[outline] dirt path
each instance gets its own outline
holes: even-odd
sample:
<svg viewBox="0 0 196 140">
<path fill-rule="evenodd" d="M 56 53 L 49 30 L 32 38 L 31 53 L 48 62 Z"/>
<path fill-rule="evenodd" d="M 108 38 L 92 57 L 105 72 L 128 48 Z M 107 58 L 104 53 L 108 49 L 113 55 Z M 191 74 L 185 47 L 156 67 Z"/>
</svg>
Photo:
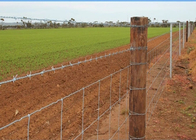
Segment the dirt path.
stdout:
<svg viewBox="0 0 196 140">
<path fill-rule="evenodd" d="M 99 115 L 103 114 L 108 109 L 110 105 L 115 103 L 119 100 L 119 96 L 122 97 L 126 95 L 127 91 L 127 82 L 128 68 L 121 71 L 121 77 L 119 73 L 112 75 L 112 87 L 111 91 L 112 97 L 110 101 L 110 76 L 100 82 L 100 90 L 98 80 L 128 66 L 130 62 L 130 53 L 127 52 L 101 59 L 97 61 L 87 62 L 79 65 L 48 73 L 46 73 L 42 76 L 36 76 L 29 79 L 18 80 L 14 83 L 5 84 L 0 87 L 0 96 L 1 100 L 0 105 L 0 128 L 28 114 L 33 112 L 74 92 L 94 82 L 97 82 L 89 87 L 85 88 L 83 129 L 87 128 L 93 121 L 97 119 L 98 110 L 98 105 L 99 103 Z M 32 139 L 60 139 L 61 109 L 61 101 L 32 115 L 30 119 L 29 136 Z M 62 124 L 63 132 L 63 137 L 67 139 L 72 139 L 82 132 L 82 114 L 83 90 L 81 90 L 63 101 L 63 120 Z M 27 128 L 28 118 L 26 118 L 0 131 L 0 137 L 3 139 L 27 139 Z M 169 37 L 169 35 L 167 34 L 148 43 L 149 51 Z M 83 137 L 86 139 L 97 133 L 97 123 L 95 123 L 87 130 L 86 130 Z M 156 55 L 158 60 L 158 58 L 167 45 L 168 41 L 161 45 L 161 51 L 152 51 L 150 59 L 152 64 Z M 111 137 L 116 131 L 116 122 L 120 125 L 126 116 L 121 115 L 122 118 L 119 123 L 118 120 L 118 115 L 114 113 L 117 118 L 110 120 L 115 128 L 111 127 Z M 127 45 L 122 47 L 85 57 L 88 58 L 106 54 L 107 53 L 123 50 L 131 46 Z M 100 120 L 100 124 L 107 125 L 103 123 L 107 118 L 108 120 L 109 110 Z M 125 102 L 121 101 L 120 107 L 123 114 L 126 114 Z M 100 134 L 105 134 L 106 127 L 100 126 Z M 80 58 L 72 61 L 84 60 L 86 58 Z M 98 104 L 98 96 L 100 98 Z"/>
</svg>

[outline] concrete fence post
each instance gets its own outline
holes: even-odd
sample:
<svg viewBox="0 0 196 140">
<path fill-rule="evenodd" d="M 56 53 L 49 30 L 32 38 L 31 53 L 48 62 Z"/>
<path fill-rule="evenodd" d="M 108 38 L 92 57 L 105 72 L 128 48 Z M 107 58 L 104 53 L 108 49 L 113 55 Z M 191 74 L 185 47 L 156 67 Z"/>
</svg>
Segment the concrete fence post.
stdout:
<svg viewBox="0 0 196 140">
<path fill-rule="evenodd" d="M 147 63 L 147 36 L 148 22 L 148 18 L 146 17 L 132 17 L 131 20 L 130 38 L 131 54 L 131 69 L 130 73 L 131 73 L 130 85 L 129 106 L 129 138 L 132 139 L 145 139 L 145 132 L 146 122 L 145 118 L 146 114 L 146 83 Z"/>
</svg>

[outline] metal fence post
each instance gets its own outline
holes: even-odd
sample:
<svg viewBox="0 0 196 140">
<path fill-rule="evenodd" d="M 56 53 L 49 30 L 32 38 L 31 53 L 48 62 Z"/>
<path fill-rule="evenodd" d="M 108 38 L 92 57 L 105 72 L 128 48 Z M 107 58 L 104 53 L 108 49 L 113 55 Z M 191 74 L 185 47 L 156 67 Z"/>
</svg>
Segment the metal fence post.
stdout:
<svg viewBox="0 0 196 140">
<path fill-rule="evenodd" d="M 29 133 L 30 121 L 30 116 L 32 115 L 28 114 L 28 120 L 27 133 L 27 140 L 29 140 Z"/>
<path fill-rule="evenodd" d="M 170 78 L 172 78 L 172 24 L 170 24 Z"/>
<path fill-rule="evenodd" d="M 179 22 L 179 57 L 181 54 L 181 24 Z"/>
<path fill-rule="evenodd" d="M 130 41 L 131 49 L 130 47 L 131 53 L 131 77 L 129 101 L 129 138 L 132 139 L 145 139 L 145 130 L 146 122 L 145 118 L 146 114 L 146 85 L 147 55 L 147 36 L 148 18 L 146 17 L 132 17 L 131 20 L 131 32 Z"/>
<path fill-rule="evenodd" d="M 184 32 L 185 28 L 184 30 L 185 24 L 183 21 L 183 49 L 184 47 L 185 35 L 185 30 Z"/>
<path fill-rule="evenodd" d="M 63 125 L 62 127 L 63 123 L 63 99 L 61 97 L 61 126 L 60 139 L 62 140 L 63 139 L 62 137 L 62 133 Z"/>
</svg>

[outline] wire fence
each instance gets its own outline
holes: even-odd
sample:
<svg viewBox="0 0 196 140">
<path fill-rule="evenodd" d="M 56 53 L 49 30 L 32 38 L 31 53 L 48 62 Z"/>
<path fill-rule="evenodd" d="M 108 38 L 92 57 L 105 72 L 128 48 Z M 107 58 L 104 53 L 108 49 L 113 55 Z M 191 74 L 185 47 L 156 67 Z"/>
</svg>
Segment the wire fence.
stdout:
<svg viewBox="0 0 196 140">
<path fill-rule="evenodd" d="M 103 61 L 108 60 L 108 62 L 114 64 L 110 66 L 113 72 L 109 74 L 103 74 L 104 76 L 93 82 L 89 83 L 85 86 L 63 96 L 57 100 L 36 110 L 33 109 L 37 103 L 31 104 L 27 109 L 31 108 L 32 113 L 24 112 L 25 115 L 18 119 L 15 119 L 18 113 L 19 112 L 15 112 L 15 116 L 10 116 L 7 121 L 1 120 L 0 129 L 0 136 L 4 139 L 72 139 L 131 139 L 142 139 L 146 136 L 140 137 L 130 136 L 129 131 L 129 119 L 135 115 L 142 115 L 132 111 L 128 108 L 130 104 L 128 100 L 130 98 L 129 94 L 131 90 L 136 90 L 138 89 L 130 86 L 130 80 L 132 76 L 130 72 L 133 66 L 139 65 L 137 63 L 131 62 L 130 53 L 133 49 L 132 47 L 127 49 L 113 53 L 111 53 L 77 62 L 55 68 L 53 67 L 49 70 L 44 70 L 38 73 L 31 74 L 21 77 L 14 76 L 11 80 L 0 82 L 0 85 L 2 85 L 38 75 L 42 75 L 45 73 L 55 71 L 66 68 L 86 64 L 93 63 L 103 65 Z M 160 97 L 164 90 L 164 85 L 165 81 L 168 76 L 169 66 L 170 54 L 170 37 L 168 37 L 147 52 L 147 63 L 148 69 L 146 72 L 147 76 L 146 95 L 147 93 L 146 102 L 146 110 L 145 114 L 146 120 L 146 128 L 148 124 L 155 109 Z M 179 46 L 184 46 L 185 32 L 184 34 L 185 27 L 184 29 L 172 34 L 173 59 L 174 63 L 179 55 Z M 164 34 L 160 36 L 149 40 L 149 44 L 153 41 L 167 34 Z M 113 66 L 118 64 L 119 63 L 118 69 L 114 71 Z M 193 33 L 193 26 L 190 30 L 189 34 Z M 48 96 L 47 99 L 41 100 L 39 103 L 43 102 L 49 98 Z M 178 36 L 181 31 L 182 36 Z M 119 64 L 126 61 L 123 65 Z M 9 120 L 15 120 L 11 122 L 11 124 Z M 15 104 L 11 104 L 12 107 Z"/>
</svg>

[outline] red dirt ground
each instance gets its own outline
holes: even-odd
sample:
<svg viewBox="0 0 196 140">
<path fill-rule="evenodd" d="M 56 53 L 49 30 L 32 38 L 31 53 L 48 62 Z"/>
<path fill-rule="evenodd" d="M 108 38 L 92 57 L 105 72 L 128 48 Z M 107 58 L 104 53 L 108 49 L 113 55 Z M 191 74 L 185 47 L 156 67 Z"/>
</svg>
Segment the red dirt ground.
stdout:
<svg viewBox="0 0 196 140">
<path fill-rule="evenodd" d="M 42 76 L 36 76 L 29 79 L 18 80 L 14 83 L 5 84 L 0 87 L 0 96 L 1 100 L 0 105 L 0 128 L 22 117 L 64 97 L 100 79 L 128 66 L 130 62 L 130 53 L 128 52 L 115 55 L 95 61 L 85 63 L 53 72 L 47 73 Z M 31 114 L 30 122 L 29 135 L 30 139 L 60 139 L 61 109 L 61 102 L 59 102 L 32 115 Z M 98 108 L 98 90 L 99 84 L 98 82 L 89 87 L 85 88 L 84 109 L 84 128 L 87 128 L 93 121 L 97 119 L 98 111 L 100 115 L 108 109 L 110 104 L 110 84 L 111 78 L 110 76 L 100 82 L 100 90 L 99 111 Z M 82 131 L 82 110 L 83 92 L 82 90 L 77 93 L 63 100 L 63 138 L 68 139 L 73 139 Z M 127 68 L 121 71 L 121 83 L 120 80 L 120 73 L 115 74 L 112 76 L 111 105 L 118 101 L 119 97 L 125 96 L 127 92 L 127 78 L 130 69 Z M 27 126 L 28 118 L 26 118 L 0 131 L 0 139 L 27 139 Z M 156 62 L 160 56 L 160 54 L 164 52 L 168 46 L 169 39 L 158 48 L 162 49 L 157 49 L 148 56 L 148 61 L 152 64 Z M 108 131 L 104 132 L 106 130 L 107 120 L 109 115 L 109 111 L 100 119 L 99 136 L 109 132 Z M 111 122 L 114 122 L 111 127 L 111 136 L 115 133 L 118 127 L 117 123 L 119 111 L 116 114 L 116 106 L 112 110 L 112 118 Z M 85 139 L 90 138 L 94 139 L 93 137 L 97 132 L 97 122 L 85 131 L 83 138 Z M 169 37 L 168 33 L 148 43 L 148 51 L 149 51 Z M 88 58 L 106 54 L 107 53 L 114 52 L 126 49 L 131 46 L 127 45 L 121 47 L 85 57 Z M 125 101 L 121 101 L 120 120 L 119 124 L 123 123 L 127 113 L 125 105 Z M 164 61 L 160 61 L 161 63 L 153 70 L 149 83 L 150 83 L 159 71 Z M 127 131 L 126 127 L 122 127 L 120 137 L 122 138 L 124 131 Z M 84 60 L 84 58 L 74 59 L 73 61 Z M 152 94 L 149 98 L 152 98 Z M 119 86 L 121 90 L 119 91 Z M 109 129 L 108 125 L 107 129 Z"/>
</svg>

